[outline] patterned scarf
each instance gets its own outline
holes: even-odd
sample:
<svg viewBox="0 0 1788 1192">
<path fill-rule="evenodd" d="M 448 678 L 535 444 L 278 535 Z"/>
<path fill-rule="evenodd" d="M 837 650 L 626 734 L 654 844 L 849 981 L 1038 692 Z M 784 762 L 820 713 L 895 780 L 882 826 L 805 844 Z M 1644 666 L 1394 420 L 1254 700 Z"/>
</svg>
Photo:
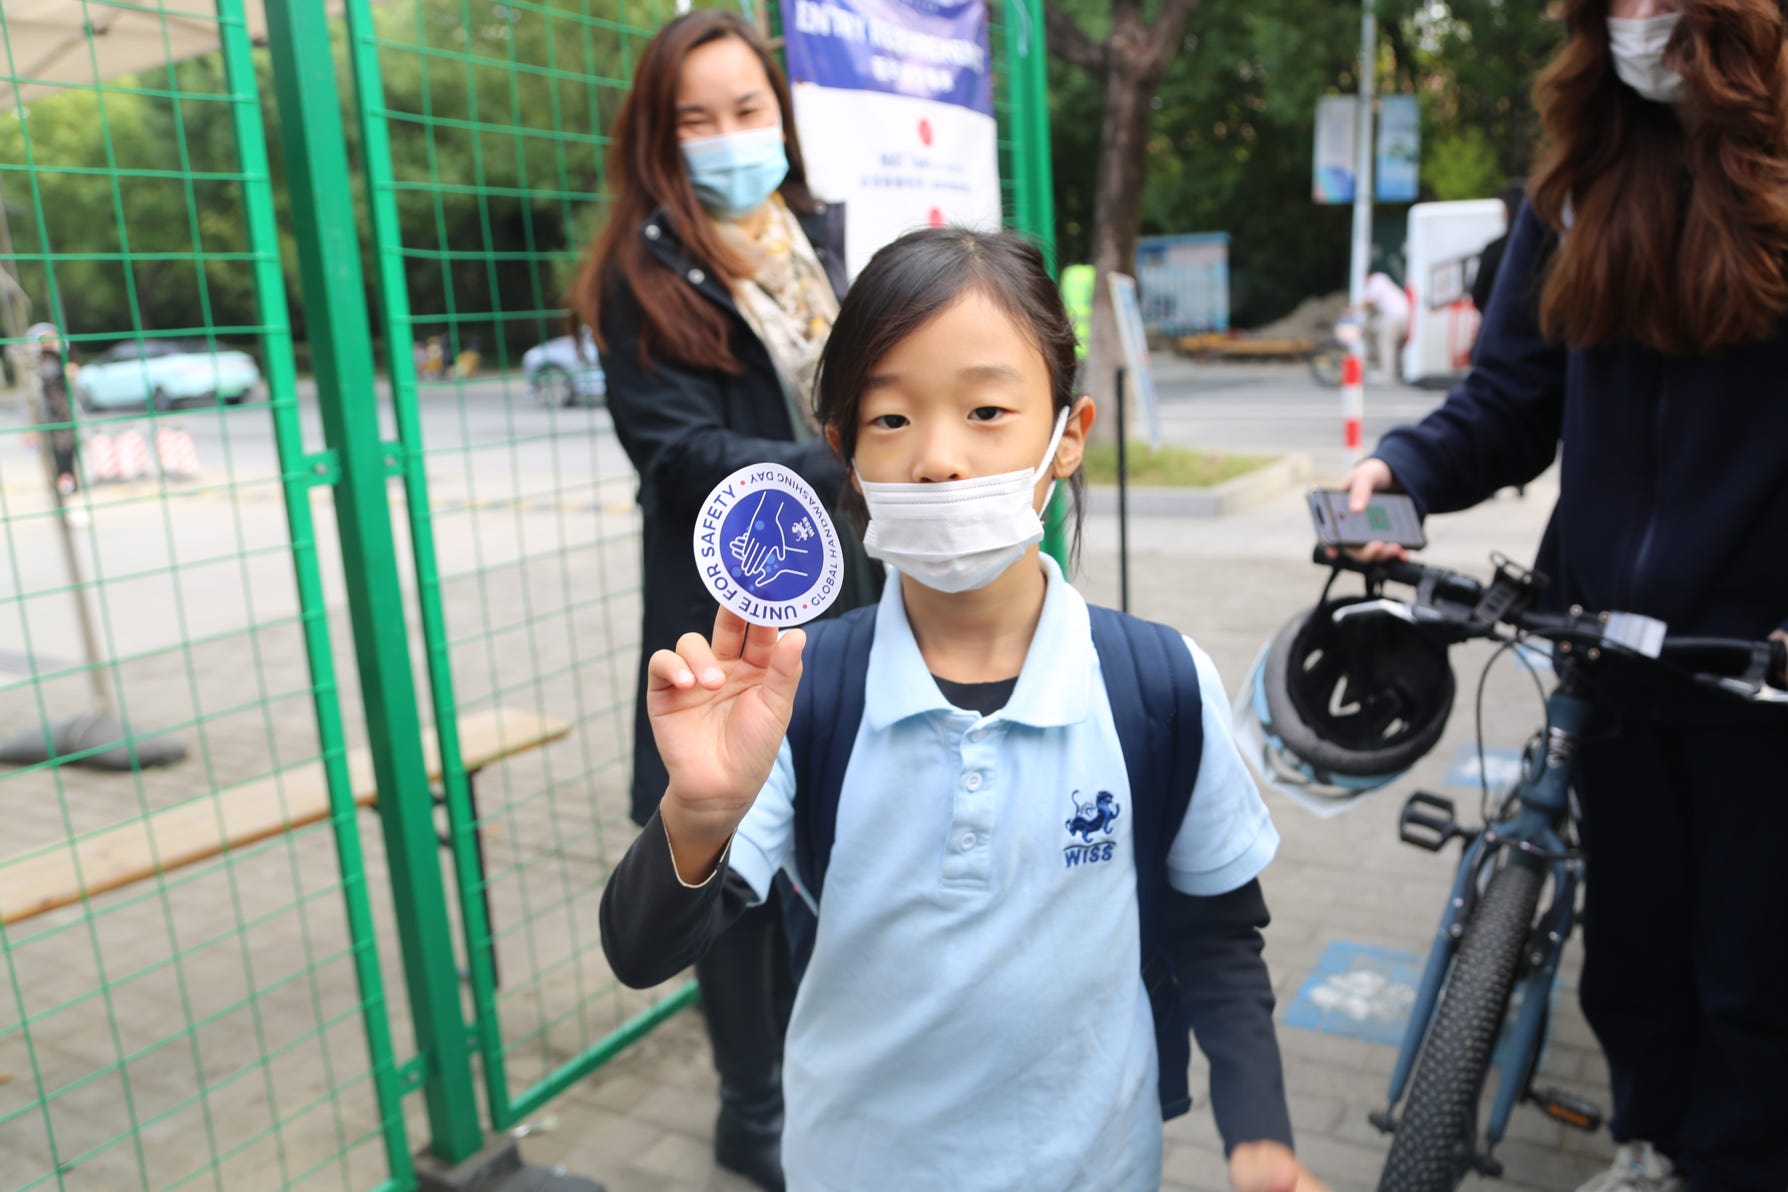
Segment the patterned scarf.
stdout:
<svg viewBox="0 0 1788 1192">
<path fill-rule="evenodd" d="M 723 235 L 747 263 L 747 274 L 735 281 L 732 294 L 741 314 L 768 351 L 778 371 L 798 441 L 805 441 L 820 431 L 812 409 L 812 388 L 818 360 L 839 308 L 830 280 L 797 220 L 778 194 L 771 197 L 766 225 L 755 239 L 731 222 L 719 223 Z"/>
</svg>

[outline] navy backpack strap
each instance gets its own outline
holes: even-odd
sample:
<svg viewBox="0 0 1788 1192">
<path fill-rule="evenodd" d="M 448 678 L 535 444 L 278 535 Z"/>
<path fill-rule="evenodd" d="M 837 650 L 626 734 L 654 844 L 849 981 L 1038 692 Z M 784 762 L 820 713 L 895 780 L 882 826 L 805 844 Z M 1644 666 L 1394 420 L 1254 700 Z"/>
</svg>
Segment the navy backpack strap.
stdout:
<svg viewBox="0 0 1788 1192">
<path fill-rule="evenodd" d="M 1175 1117 L 1189 1109 L 1190 1028 L 1179 997 L 1177 976 L 1161 938 L 1166 899 L 1172 895 L 1167 872 L 1167 854 L 1188 810 L 1203 750 L 1202 701 L 1196 666 L 1179 631 L 1097 606 L 1089 607 L 1091 630 L 1124 760 L 1131 793 L 1143 975 L 1155 1022 L 1163 1118 Z"/>
<path fill-rule="evenodd" d="M 794 808 L 794 859 L 800 891 L 809 903 L 817 908 L 836 831 L 838 799 L 864 709 L 868 658 L 874 637 L 876 607 L 871 605 L 807 627 L 808 640 L 803 653 L 803 675 L 796 694 L 788 735 L 796 781 Z"/>
</svg>

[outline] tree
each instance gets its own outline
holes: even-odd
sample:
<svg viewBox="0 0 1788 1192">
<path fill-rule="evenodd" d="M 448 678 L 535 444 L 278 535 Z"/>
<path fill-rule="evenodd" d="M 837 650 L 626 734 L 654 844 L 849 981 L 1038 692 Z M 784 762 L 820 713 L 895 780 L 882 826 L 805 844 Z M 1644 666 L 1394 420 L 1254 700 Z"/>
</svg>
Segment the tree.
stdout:
<svg viewBox="0 0 1788 1192">
<path fill-rule="evenodd" d="M 1106 277 L 1131 270 L 1139 230 L 1146 149 L 1154 102 L 1162 80 L 1180 52 L 1185 29 L 1200 0 L 1160 0 L 1152 20 L 1145 15 L 1142 0 L 1111 0 L 1108 33 L 1096 41 L 1062 3 L 1045 4 L 1047 41 L 1053 56 L 1093 76 L 1100 88 L 1103 104 L 1100 139 L 1096 160 L 1092 225 L 1092 261 L 1097 273 L 1085 388 L 1106 402 L 1118 396 L 1110 389 L 1119 353 L 1115 319 Z"/>
</svg>

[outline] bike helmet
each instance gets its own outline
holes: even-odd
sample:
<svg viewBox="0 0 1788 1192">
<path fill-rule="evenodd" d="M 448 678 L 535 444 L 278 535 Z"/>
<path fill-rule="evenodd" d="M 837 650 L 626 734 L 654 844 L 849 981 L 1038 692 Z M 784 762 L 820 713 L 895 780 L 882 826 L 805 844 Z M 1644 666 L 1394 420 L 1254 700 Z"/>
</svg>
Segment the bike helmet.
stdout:
<svg viewBox="0 0 1788 1192">
<path fill-rule="evenodd" d="M 1253 676 L 1252 705 L 1266 744 L 1266 763 L 1282 778 L 1301 785 L 1327 787 L 1344 797 L 1364 793 L 1394 780 L 1434 747 L 1446 725 L 1456 692 L 1445 643 L 1390 612 L 1361 612 L 1335 620 L 1336 610 L 1367 601 L 1369 596 L 1326 600 L 1292 618 L 1267 646 Z"/>
</svg>

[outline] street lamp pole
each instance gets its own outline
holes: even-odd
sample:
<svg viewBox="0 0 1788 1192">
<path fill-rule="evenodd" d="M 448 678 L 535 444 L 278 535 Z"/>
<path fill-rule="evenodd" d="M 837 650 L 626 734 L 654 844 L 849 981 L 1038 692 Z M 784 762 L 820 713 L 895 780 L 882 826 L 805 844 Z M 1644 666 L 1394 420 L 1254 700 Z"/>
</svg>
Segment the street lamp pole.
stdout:
<svg viewBox="0 0 1788 1192">
<path fill-rule="evenodd" d="M 1352 248 L 1349 292 L 1351 305 L 1357 308 L 1362 301 L 1368 274 L 1372 227 L 1374 148 L 1373 144 L 1377 31 L 1375 0 L 1363 0 L 1362 12 L 1356 141 L 1356 158 Z"/>
<path fill-rule="evenodd" d="M 1349 283 L 1350 307 L 1354 314 L 1348 351 L 1343 367 L 1343 404 L 1344 442 L 1352 462 L 1358 462 L 1364 455 L 1363 436 L 1365 321 L 1363 305 L 1369 268 L 1372 226 L 1374 145 L 1373 141 L 1377 32 L 1375 0 L 1362 0 L 1361 42 L 1359 68 L 1354 183 L 1353 233 Z M 1394 366 L 1381 360 L 1379 367 L 1388 369 Z"/>
</svg>

